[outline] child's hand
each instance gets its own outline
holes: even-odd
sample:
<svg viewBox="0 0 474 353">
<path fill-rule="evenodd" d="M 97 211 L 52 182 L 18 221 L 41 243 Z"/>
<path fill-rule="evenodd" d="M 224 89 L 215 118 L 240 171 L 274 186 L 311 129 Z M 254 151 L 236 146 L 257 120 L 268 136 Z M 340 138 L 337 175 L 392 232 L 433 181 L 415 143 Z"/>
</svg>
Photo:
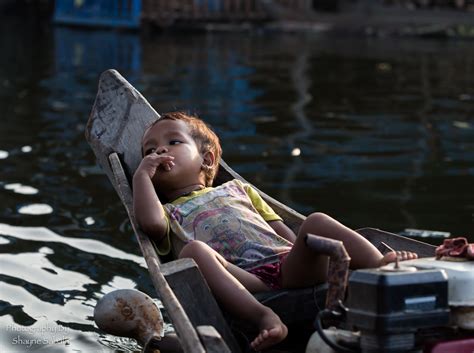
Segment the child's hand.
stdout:
<svg viewBox="0 0 474 353">
<path fill-rule="evenodd" d="M 152 179 L 156 173 L 157 169 L 159 168 L 165 171 L 170 171 L 174 165 L 174 157 L 164 154 L 151 153 L 151 154 L 145 156 L 142 160 L 140 164 L 135 173 L 134 177 L 138 175 L 145 175 Z"/>
</svg>

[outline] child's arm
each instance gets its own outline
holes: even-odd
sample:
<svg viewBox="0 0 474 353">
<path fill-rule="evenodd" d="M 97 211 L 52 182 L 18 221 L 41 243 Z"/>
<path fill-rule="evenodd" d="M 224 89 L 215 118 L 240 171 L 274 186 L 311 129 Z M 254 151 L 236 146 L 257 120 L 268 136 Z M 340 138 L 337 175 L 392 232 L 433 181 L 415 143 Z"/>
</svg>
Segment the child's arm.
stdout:
<svg viewBox="0 0 474 353">
<path fill-rule="evenodd" d="M 133 178 L 133 209 L 138 224 L 143 231 L 158 243 L 166 235 L 167 227 L 167 223 L 163 207 L 156 193 L 152 180 L 157 168 L 162 164 L 171 163 L 173 157 L 167 156 L 161 156 L 153 152 L 152 154 L 145 156 L 136 171 Z"/>
<path fill-rule="evenodd" d="M 268 223 L 275 231 L 278 235 L 293 243 L 296 241 L 296 236 L 292 230 L 283 222 L 278 220 L 274 220 L 276 221 L 269 221 Z"/>
</svg>

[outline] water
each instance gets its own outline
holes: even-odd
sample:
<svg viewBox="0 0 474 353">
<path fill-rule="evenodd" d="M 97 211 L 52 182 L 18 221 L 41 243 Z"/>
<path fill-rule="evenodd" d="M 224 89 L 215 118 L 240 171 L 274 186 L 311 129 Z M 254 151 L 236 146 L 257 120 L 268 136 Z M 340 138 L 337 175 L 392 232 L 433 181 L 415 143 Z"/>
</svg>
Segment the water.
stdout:
<svg viewBox="0 0 474 353">
<path fill-rule="evenodd" d="M 93 103 L 100 72 L 114 67 L 136 86 L 159 112 L 182 109 L 198 113 L 212 124 L 222 138 L 225 161 L 260 188 L 303 213 L 318 211 L 329 213 L 353 228 L 371 226 L 397 232 L 407 228 L 433 229 L 468 236 L 474 242 L 473 225 L 474 203 L 474 50 L 471 42 L 400 39 L 331 38 L 323 35 L 244 33 L 158 35 L 149 37 L 128 33 L 72 30 L 4 20 L 0 25 L 0 104 L 2 115 L 0 126 L 0 329 L 0 352 L 42 351 L 56 352 L 140 351 L 135 342 L 104 335 L 95 328 L 92 318 L 94 305 L 103 294 L 119 288 L 136 288 L 152 295 L 148 274 L 123 209 L 108 180 L 102 175 L 84 138 L 84 128 Z"/>
</svg>

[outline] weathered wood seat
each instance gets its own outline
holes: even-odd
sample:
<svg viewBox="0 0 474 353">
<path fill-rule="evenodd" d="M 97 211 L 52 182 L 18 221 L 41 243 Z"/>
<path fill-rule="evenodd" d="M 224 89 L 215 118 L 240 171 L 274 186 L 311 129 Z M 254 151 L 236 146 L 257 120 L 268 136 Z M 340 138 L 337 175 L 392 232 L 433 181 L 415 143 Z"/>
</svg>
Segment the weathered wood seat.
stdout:
<svg viewBox="0 0 474 353">
<path fill-rule="evenodd" d="M 94 152 L 100 165 L 112 183 L 127 211 L 133 228 L 148 266 L 152 281 L 166 309 L 186 352 L 225 351 L 240 352 L 241 348 L 193 260 L 187 259 L 175 260 L 165 263 L 158 257 L 150 240 L 138 227 L 133 212 L 132 201 L 131 178 L 141 159 L 140 141 L 145 128 L 159 116 L 142 95 L 115 70 L 108 70 L 101 75 L 97 96 L 86 129 L 86 137 Z M 312 321 L 317 311 L 324 305 L 325 284 L 317 287 L 290 291 L 282 291 L 256 294 L 258 299 L 275 310 L 285 323 L 289 325 Z M 433 252 L 432 248 L 420 246 L 425 244 L 374 229 L 368 228 L 359 231 L 377 246 L 384 242 L 388 243 L 393 248 L 417 251 L 421 256 L 431 256 Z M 262 196 L 296 233 L 305 217 L 260 191 Z M 215 186 L 233 178 L 243 179 L 222 160 Z M 218 333 L 211 330 L 213 326 Z"/>
</svg>

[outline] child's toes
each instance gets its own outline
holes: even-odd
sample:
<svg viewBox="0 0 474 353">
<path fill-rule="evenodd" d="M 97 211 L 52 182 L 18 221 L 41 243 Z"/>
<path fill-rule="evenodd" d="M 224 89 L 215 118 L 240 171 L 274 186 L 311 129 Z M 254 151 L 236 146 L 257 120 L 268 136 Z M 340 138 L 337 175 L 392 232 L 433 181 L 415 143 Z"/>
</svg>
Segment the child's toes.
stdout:
<svg viewBox="0 0 474 353">
<path fill-rule="evenodd" d="M 397 252 L 398 257 L 399 255 L 399 260 L 402 261 L 408 260 L 415 259 L 418 257 L 417 254 L 409 251 L 399 251 L 401 252 Z"/>
<path fill-rule="evenodd" d="M 396 261 L 398 256 L 398 261 L 403 261 L 410 260 L 418 258 L 418 256 L 416 253 L 408 251 L 391 251 L 384 255 L 380 263 L 382 267 L 383 266 Z"/>
</svg>

